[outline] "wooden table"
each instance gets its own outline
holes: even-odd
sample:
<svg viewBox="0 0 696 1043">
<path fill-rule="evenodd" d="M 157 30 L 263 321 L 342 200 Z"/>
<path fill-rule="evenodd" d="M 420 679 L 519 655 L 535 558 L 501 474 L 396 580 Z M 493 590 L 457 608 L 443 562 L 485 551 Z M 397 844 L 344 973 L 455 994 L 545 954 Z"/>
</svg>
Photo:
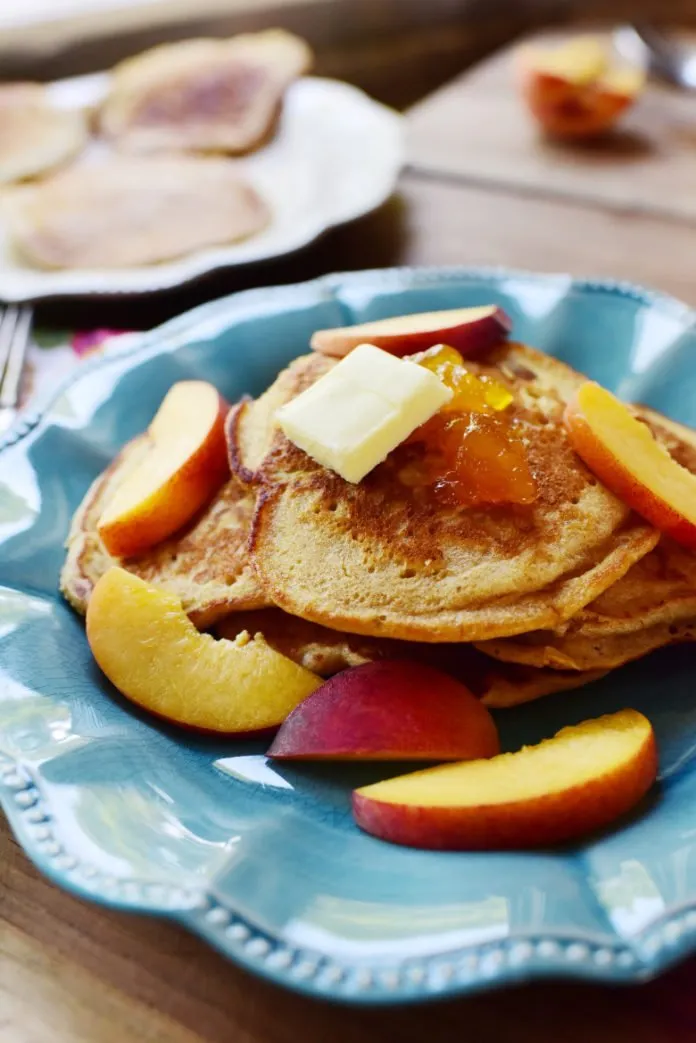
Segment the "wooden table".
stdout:
<svg viewBox="0 0 696 1043">
<path fill-rule="evenodd" d="M 167 924 L 111 912 L 77 900 L 56 889 L 33 870 L 6 831 L 0 833 L 0 1038 L 3 1043 L 322 1043 L 402 1043 L 466 1038 L 474 1043 L 685 1043 L 696 1038 L 695 962 L 686 963 L 652 983 L 638 988 L 608 988 L 552 982 L 401 1012 L 337 1009 L 280 991 L 239 971 L 192 937 Z M 411 166 L 401 179 L 399 194 L 378 213 L 328 237 L 305 254 L 243 274 L 222 273 L 195 288 L 129 306 L 50 305 L 40 317 L 60 323 L 146 325 L 220 293 L 261 282 L 293 281 L 331 270 L 397 264 L 482 263 L 613 276 L 649 283 L 696 303 L 696 218 L 680 210 L 678 192 L 654 203 L 654 175 L 637 156 L 630 166 L 631 190 L 642 201 L 629 207 L 612 195 L 617 163 L 625 162 L 626 137 L 600 155 L 577 157 L 578 164 L 592 167 L 584 180 L 574 168 L 572 185 L 548 180 L 548 168 L 531 149 L 538 147 L 509 94 L 507 63 L 502 59 L 428 99 L 411 113 Z M 503 144 L 487 125 L 476 130 L 483 78 L 487 98 L 497 91 L 499 110 L 488 116 L 520 123 Z M 649 112 L 670 104 L 655 92 L 636 119 L 650 122 Z M 670 155 L 661 127 L 643 126 L 641 133 L 656 136 Z M 568 154 L 547 155 L 548 163 L 567 163 Z M 509 164 L 501 177 L 501 148 Z M 671 174 L 657 163 L 661 179 Z"/>
</svg>

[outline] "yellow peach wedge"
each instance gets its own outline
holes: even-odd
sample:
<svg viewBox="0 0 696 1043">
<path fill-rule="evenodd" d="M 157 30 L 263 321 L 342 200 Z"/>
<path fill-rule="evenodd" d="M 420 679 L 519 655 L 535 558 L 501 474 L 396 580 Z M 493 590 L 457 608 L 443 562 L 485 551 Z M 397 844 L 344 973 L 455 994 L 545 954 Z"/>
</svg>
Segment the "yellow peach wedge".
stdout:
<svg viewBox="0 0 696 1043">
<path fill-rule="evenodd" d="M 609 824 L 636 805 L 655 781 L 657 770 L 657 751 L 651 723 L 637 711 L 625 710 L 561 730 L 552 738 L 533 746 L 487 759 L 446 764 L 363 787 L 353 793 L 353 812 L 359 827 L 385 840 L 414 847 L 455 850 L 526 849 L 572 840 Z"/>
<path fill-rule="evenodd" d="M 211 499 L 229 473 L 224 428 L 228 406 L 212 385 L 202 381 L 184 381 L 174 385 L 166 395 L 148 430 L 143 454 L 127 474 L 107 505 L 98 523 L 99 534 L 109 553 L 117 557 L 131 556 L 145 550 L 171 535 Z"/>
<path fill-rule="evenodd" d="M 322 679 L 271 648 L 260 635 L 253 637 L 244 632 L 231 642 L 198 632 L 183 611 L 178 597 L 143 581 L 115 565 L 98 580 L 90 599 L 87 614 L 87 638 L 94 657 L 104 674 L 125 697 L 159 717 L 198 730 L 228 734 L 254 733 L 277 727 L 301 700 L 322 684 Z"/>
<path fill-rule="evenodd" d="M 594 474 L 616 495 L 660 530 L 687 547 L 696 550 L 696 476 L 672 458 L 666 448 L 657 441 L 648 426 L 633 415 L 627 406 L 598 384 L 587 381 L 566 408 L 564 420 L 570 442 L 575 450 Z"/>
<path fill-rule="evenodd" d="M 310 342 L 312 349 L 330 356 L 343 357 L 359 345 L 367 343 L 400 357 L 426 350 L 439 343 L 447 343 L 464 354 L 478 353 L 506 340 L 512 327 L 511 320 L 502 309 L 494 305 L 481 306 L 399 316 L 368 322 L 353 326 L 319 330 L 314 333 Z"/>
<path fill-rule="evenodd" d="M 544 130 L 553 137 L 577 139 L 596 136 L 610 129 L 618 119 L 634 102 L 644 86 L 645 77 L 641 68 L 611 64 L 609 52 L 598 39 L 581 37 L 554 48 L 524 48 L 519 52 L 517 64 L 520 89 L 531 112 Z"/>
</svg>

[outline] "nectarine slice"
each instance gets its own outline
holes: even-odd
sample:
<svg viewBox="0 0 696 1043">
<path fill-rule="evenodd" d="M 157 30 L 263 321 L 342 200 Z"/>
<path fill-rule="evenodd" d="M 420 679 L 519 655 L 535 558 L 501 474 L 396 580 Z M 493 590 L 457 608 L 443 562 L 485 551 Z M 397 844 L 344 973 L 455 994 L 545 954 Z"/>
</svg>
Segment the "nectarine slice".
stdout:
<svg viewBox="0 0 696 1043">
<path fill-rule="evenodd" d="M 482 306 L 400 316 L 351 326 L 315 331 L 310 342 L 312 348 L 329 356 L 342 357 L 363 343 L 369 343 L 394 355 L 405 356 L 425 350 L 439 343 L 445 343 L 467 354 L 484 350 L 506 339 L 512 327 L 512 322 L 504 311 L 495 305 Z"/>
<path fill-rule="evenodd" d="M 610 64 L 610 54 L 598 39 L 581 37 L 555 48 L 524 48 L 520 53 L 518 63 L 522 93 L 533 115 L 548 133 L 559 138 L 579 138 L 595 136 L 610 129 L 622 113 L 632 104 L 644 85 L 646 75 L 637 67 Z"/>
<path fill-rule="evenodd" d="M 523 64 L 541 74 L 578 85 L 585 85 L 595 82 L 608 71 L 609 61 L 607 50 L 600 40 L 591 36 L 580 36 L 553 47 L 525 47 L 519 52 Z"/>
<path fill-rule="evenodd" d="M 290 711 L 322 683 L 322 679 L 271 648 L 260 636 L 252 638 L 244 631 L 234 642 L 199 633 L 187 617 L 177 596 L 148 584 L 115 565 L 100 578 L 93 591 L 87 609 L 87 637 L 92 653 L 103 672 L 122 694 L 146 710 L 175 723 L 206 731 L 234 734 L 262 731 L 278 726 Z"/>
<path fill-rule="evenodd" d="M 213 386 L 203 381 L 184 381 L 174 385 L 166 395 L 147 432 L 149 446 L 139 463 L 127 474 L 103 512 L 98 525 L 99 534 L 108 552 L 117 557 L 131 556 L 151 547 L 174 533 L 211 499 L 229 473 L 224 426 L 228 406 Z"/>
<path fill-rule="evenodd" d="M 277 734 L 268 755 L 280 759 L 386 760 L 391 759 L 453 760 L 491 757 L 500 751 L 497 730 L 489 711 L 459 682 L 434 668 L 412 661 L 386 660 L 365 664 L 342 672 L 329 679 L 291 712 Z"/>
<path fill-rule="evenodd" d="M 696 476 L 672 458 L 666 448 L 657 441 L 648 426 L 636 418 L 624 404 L 608 391 L 593 382 L 585 382 L 566 408 L 564 419 L 571 445 L 593 472 L 616 495 L 660 530 L 687 547 L 696 550 Z"/>
<path fill-rule="evenodd" d="M 369 833 L 392 842 L 424 848 L 461 850 L 529 848 L 570 840 L 607 825 L 636 805 L 654 782 L 657 771 L 656 745 L 650 721 L 635 710 L 626 710 L 566 728 L 536 746 L 482 760 L 439 766 L 363 787 L 353 793 L 353 811 L 358 825 Z"/>
</svg>

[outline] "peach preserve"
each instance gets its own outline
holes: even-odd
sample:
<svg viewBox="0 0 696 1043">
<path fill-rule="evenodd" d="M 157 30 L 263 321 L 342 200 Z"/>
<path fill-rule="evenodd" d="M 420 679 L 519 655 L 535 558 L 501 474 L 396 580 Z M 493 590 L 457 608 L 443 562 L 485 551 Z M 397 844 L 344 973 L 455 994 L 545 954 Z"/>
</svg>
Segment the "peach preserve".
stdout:
<svg viewBox="0 0 696 1043">
<path fill-rule="evenodd" d="M 434 372 L 455 394 L 444 408 L 410 436 L 408 443 L 425 445 L 425 453 L 402 468 L 400 475 L 402 481 L 412 487 L 430 486 L 441 501 L 453 505 L 497 504 L 501 503 L 530 504 L 537 498 L 537 485 L 530 468 L 520 426 L 508 411 L 515 397 L 503 384 L 488 376 L 477 376 L 467 369 L 459 352 L 448 345 L 437 345 L 420 356 L 419 364 Z"/>
</svg>

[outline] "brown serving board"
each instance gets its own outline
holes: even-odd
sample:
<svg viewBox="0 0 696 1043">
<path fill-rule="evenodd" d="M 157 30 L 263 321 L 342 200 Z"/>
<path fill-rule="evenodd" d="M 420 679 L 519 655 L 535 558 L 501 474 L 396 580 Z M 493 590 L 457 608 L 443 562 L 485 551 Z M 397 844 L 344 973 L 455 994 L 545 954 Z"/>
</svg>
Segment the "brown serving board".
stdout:
<svg viewBox="0 0 696 1043">
<path fill-rule="evenodd" d="M 408 160 L 415 171 L 453 177 L 463 182 L 600 205 L 627 212 L 641 212 L 696 221 L 696 92 L 691 94 L 651 83 L 614 133 L 593 144 L 560 144 L 546 139 L 526 111 L 514 84 L 513 51 L 522 44 L 553 41 L 560 34 L 539 34 L 505 48 L 411 109 Z"/>
</svg>

